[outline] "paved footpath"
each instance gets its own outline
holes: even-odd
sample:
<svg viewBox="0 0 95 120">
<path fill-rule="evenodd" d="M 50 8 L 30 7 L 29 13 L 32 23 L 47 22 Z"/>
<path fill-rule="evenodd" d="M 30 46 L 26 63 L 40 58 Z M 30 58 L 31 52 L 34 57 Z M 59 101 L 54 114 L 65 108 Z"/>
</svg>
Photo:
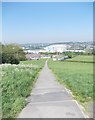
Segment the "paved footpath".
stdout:
<svg viewBox="0 0 95 120">
<path fill-rule="evenodd" d="M 53 74 L 50 69 L 49 69 L 47 65 L 47 60 L 45 64 L 45 65 L 40 74 L 35 85 L 35 86 L 32 91 L 30 97 L 27 98 L 28 102 L 29 102 L 27 106 L 22 110 L 18 117 L 19 118 L 84 118 L 84 115 L 80 106 L 72 97 L 70 93 L 61 85 L 57 82 Z"/>
</svg>

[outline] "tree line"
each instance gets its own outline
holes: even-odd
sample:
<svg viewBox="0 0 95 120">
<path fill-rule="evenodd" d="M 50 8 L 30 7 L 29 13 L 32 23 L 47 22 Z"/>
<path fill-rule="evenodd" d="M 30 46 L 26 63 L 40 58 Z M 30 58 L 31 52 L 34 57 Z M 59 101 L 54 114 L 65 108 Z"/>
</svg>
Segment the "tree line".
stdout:
<svg viewBox="0 0 95 120">
<path fill-rule="evenodd" d="M 8 44 L 4 45 L 0 43 L 0 62 L 1 64 L 4 63 L 2 64 L 6 63 L 15 64 L 19 64 L 20 62 L 21 61 L 26 60 L 25 54 L 23 50 L 19 45 L 15 44 Z"/>
</svg>

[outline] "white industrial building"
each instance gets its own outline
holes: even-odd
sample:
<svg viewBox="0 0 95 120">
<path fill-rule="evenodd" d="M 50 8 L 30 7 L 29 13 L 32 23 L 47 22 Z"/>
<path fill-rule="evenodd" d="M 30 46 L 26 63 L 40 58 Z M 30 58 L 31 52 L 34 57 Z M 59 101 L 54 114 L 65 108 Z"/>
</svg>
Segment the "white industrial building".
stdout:
<svg viewBox="0 0 95 120">
<path fill-rule="evenodd" d="M 66 51 L 67 47 L 65 44 L 52 44 L 54 45 L 50 45 L 44 48 L 46 51 L 46 52 L 50 52 L 55 53 L 53 52 L 58 52 L 62 53 L 62 52 Z"/>
<path fill-rule="evenodd" d="M 29 53 L 32 54 L 30 53 L 38 54 L 39 52 L 39 50 L 24 50 L 25 53 Z"/>
<path fill-rule="evenodd" d="M 66 51 L 67 49 L 67 45 L 63 44 L 54 44 L 50 45 L 44 48 L 45 49 L 32 50 L 25 50 L 25 53 L 35 53 L 33 54 L 37 53 L 35 54 L 48 52 L 54 53 L 57 52 L 61 53 Z"/>
</svg>

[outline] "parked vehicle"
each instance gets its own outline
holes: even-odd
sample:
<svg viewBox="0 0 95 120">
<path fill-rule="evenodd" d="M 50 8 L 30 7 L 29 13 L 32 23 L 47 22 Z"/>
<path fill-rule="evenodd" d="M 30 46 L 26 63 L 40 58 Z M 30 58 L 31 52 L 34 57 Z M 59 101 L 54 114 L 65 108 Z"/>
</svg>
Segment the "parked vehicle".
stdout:
<svg viewBox="0 0 95 120">
<path fill-rule="evenodd" d="M 59 61 L 61 61 L 65 60 L 69 58 L 68 56 L 64 56 L 63 58 L 58 58 Z"/>
</svg>

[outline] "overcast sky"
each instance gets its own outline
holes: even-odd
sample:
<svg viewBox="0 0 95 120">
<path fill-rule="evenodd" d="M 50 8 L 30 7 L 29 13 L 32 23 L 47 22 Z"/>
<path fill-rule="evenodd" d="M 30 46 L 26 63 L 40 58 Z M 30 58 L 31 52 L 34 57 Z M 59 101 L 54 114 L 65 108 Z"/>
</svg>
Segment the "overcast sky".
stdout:
<svg viewBox="0 0 95 120">
<path fill-rule="evenodd" d="M 3 2 L 2 6 L 3 30 L 3 42 L 5 43 L 9 42 L 8 43 L 12 42 L 13 43 L 40 43 L 57 42 L 76 41 L 92 41 L 93 39 L 93 3 L 91 2 L 58 2 L 44 2 L 46 3 L 40 2 Z"/>
</svg>

